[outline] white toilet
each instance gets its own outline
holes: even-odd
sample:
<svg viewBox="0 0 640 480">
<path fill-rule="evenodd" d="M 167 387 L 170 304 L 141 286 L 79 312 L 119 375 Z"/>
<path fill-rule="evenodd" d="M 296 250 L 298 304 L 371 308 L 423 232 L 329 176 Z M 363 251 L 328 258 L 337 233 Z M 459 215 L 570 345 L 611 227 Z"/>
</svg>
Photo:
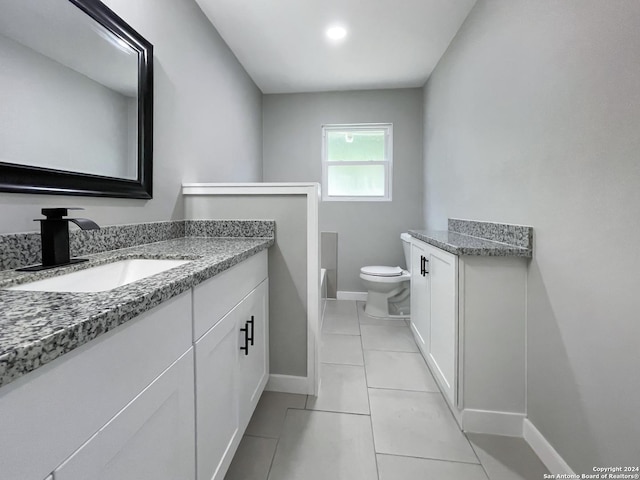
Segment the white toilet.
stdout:
<svg viewBox="0 0 640 480">
<path fill-rule="evenodd" d="M 360 275 L 364 285 L 368 292 L 365 313 L 370 316 L 377 317 L 400 317 L 404 318 L 409 316 L 408 299 L 410 291 L 410 272 L 399 267 L 381 266 L 366 266 L 361 268 Z M 401 237 L 406 264 L 410 269 L 410 235 L 402 232 Z"/>
</svg>

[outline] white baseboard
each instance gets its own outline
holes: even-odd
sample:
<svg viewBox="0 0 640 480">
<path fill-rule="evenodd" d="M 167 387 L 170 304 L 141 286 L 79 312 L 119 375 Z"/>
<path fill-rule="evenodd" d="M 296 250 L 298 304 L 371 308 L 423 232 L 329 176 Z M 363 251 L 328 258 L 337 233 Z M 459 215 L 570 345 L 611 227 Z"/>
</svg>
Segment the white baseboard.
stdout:
<svg viewBox="0 0 640 480">
<path fill-rule="evenodd" d="M 525 418 L 523 424 L 523 436 L 525 440 L 551 473 L 556 475 L 559 474 L 576 475 L 573 471 L 551 444 L 547 440 L 533 424 L 529 419 Z"/>
<path fill-rule="evenodd" d="M 498 435 L 519 437 L 523 437 L 523 422 L 525 419 L 525 415 L 511 412 L 491 411 L 471 409 L 464 409 L 462 413 L 462 428 L 465 432 L 476 433 L 481 433 Z"/>
<path fill-rule="evenodd" d="M 276 374 L 270 374 L 268 382 L 265 388 L 268 391 L 298 394 L 309 394 L 309 382 L 307 377 L 295 376 Z"/>
<path fill-rule="evenodd" d="M 337 291 L 337 300 L 345 300 L 366 301 L 367 299 L 367 292 L 357 292 L 341 291 Z"/>
</svg>

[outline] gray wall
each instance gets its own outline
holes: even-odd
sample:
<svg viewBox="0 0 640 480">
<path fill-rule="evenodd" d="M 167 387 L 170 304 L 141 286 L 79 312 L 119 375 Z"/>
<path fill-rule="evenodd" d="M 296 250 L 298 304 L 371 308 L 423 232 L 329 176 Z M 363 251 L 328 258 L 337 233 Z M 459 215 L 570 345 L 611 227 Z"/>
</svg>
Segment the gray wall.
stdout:
<svg viewBox="0 0 640 480">
<path fill-rule="evenodd" d="M 267 95 L 263 96 L 263 178 L 269 182 L 321 181 L 321 125 L 328 123 L 375 123 L 392 122 L 394 130 L 393 202 L 320 202 L 320 230 L 338 232 L 338 268 L 337 289 L 341 291 L 365 291 L 359 278 L 359 269 L 366 265 L 405 265 L 400 234 L 410 228 L 419 228 L 423 224 L 421 203 L 422 193 L 422 89 L 399 89 L 328 93 L 290 94 Z"/>
<path fill-rule="evenodd" d="M 186 219 L 268 219 L 276 221 L 276 244 L 268 250 L 269 271 L 270 359 L 270 373 L 306 377 L 307 371 L 307 235 L 306 195 L 270 196 L 219 196 L 189 196 L 185 197 Z"/>
<path fill-rule="evenodd" d="M 446 217 L 454 217 L 527 224 L 535 227 L 535 254 L 528 273 L 528 412 L 530 420 L 578 473 L 592 472 L 592 466 L 637 465 L 640 454 L 639 398 L 640 280 L 640 160 L 640 2 L 635 0 L 529 1 L 480 0 L 425 87 L 425 217 L 429 228 L 446 228 Z"/>
<path fill-rule="evenodd" d="M 106 4 L 154 45 L 155 68 L 154 129 L 154 198 L 150 201 L 18 194 L 0 194 L 0 233 L 36 230 L 32 219 L 38 217 L 42 206 L 85 206 L 85 215 L 101 224 L 112 224 L 185 218 L 181 189 L 181 182 L 228 182 L 261 180 L 262 132 L 261 93 L 193 0 L 105 0 Z"/>
</svg>

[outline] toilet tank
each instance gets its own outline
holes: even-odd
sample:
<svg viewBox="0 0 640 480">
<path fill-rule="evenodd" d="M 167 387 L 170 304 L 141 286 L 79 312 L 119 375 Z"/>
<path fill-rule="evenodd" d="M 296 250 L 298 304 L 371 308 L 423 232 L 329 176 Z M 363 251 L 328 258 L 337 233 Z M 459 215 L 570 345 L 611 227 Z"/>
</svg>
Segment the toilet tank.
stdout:
<svg viewBox="0 0 640 480">
<path fill-rule="evenodd" d="M 411 273 L 411 246 L 410 241 L 412 237 L 407 233 L 402 233 L 401 238 L 403 246 L 403 250 L 405 259 L 406 269 Z"/>
</svg>

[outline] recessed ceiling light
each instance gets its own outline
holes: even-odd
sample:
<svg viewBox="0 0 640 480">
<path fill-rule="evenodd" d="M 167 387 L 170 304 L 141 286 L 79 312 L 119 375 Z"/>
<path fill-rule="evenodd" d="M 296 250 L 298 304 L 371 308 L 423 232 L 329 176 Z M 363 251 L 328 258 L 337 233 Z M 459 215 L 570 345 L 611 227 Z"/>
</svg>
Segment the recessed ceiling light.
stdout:
<svg viewBox="0 0 640 480">
<path fill-rule="evenodd" d="M 346 29 L 344 27 L 340 26 L 332 26 L 327 29 L 326 32 L 327 37 L 332 40 L 340 40 L 346 37 L 347 33 Z"/>
</svg>

